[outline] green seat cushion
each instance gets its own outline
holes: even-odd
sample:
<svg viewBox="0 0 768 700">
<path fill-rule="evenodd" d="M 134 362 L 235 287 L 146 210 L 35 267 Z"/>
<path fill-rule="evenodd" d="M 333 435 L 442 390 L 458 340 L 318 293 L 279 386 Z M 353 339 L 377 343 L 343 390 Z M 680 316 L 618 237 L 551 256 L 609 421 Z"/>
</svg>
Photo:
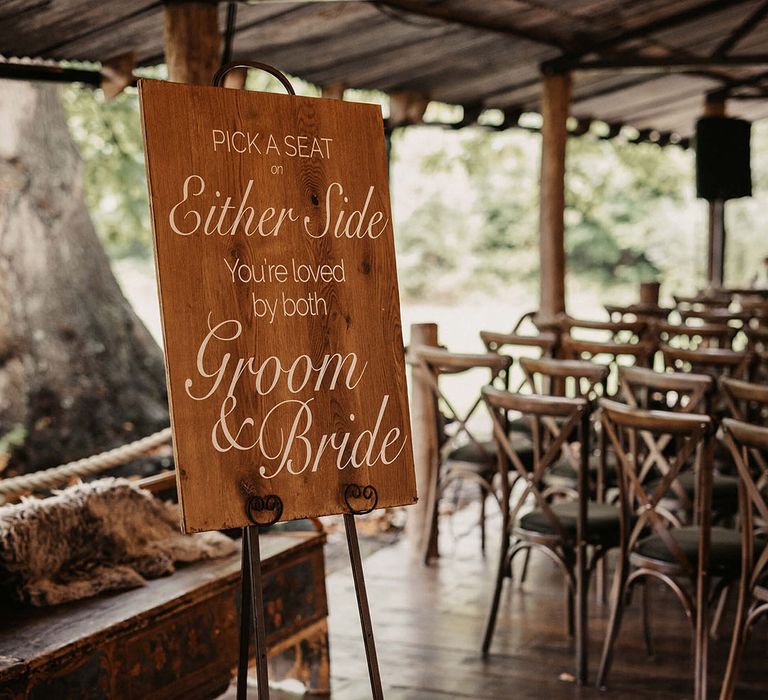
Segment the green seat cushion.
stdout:
<svg viewBox="0 0 768 700">
<path fill-rule="evenodd" d="M 709 559 L 710 563 L 709 572 L 714 575 L 736 575 L 740 571 L 741 561 L 741 543 L 739 531 L 718 527 L 712 527 L 711 532 L 710 554 Z M 698 562 L 698 553 L 700 528 L 696 526 L 669 529 L 669 531 L 674 540 L 678 544 L 695 572 Z M 655 534 L 640 540 L 635 547 L 635 552 L 642 557 L 658 561 L 677 564 L 678 560 L 659 535 Z"/>
<path fill-rule="evenodd" d="M 608 545 L 618 543 L 620 538 L 620 510 L 616 507 L 609 504 L 598 503 L 590 501 L 588 505 L 586 540 L 591 544 L 599 544 Z M 538 508 L 527 513 L 520 518 L 519 526 L 521 530 L 553 535 L 559 534 L 545 513 Z M 575 539 L 578 513 L 578 503 L 574 501 L 567 501 L 553 504 L 552 509 L 565 530 Z"/>
<path fill-rule="evenodd" d="M 715 511 L 728 514 L 735 513 L 738 509 L 738 487 L 739 481 L 738 477 L 714 473 L 712 483 L 712 504 Z M 692 504 L 694 502 L 696 476 L 693 471 L 687 470 L 678 475 L 677 480 Z M 646 489 L 649 494 L 653 493 L 660 481 L 658 479 L 648 483 Z M 671 488 L 665 495 L 669 498 L 677 498 L 677 494 Z"/>
</svg>

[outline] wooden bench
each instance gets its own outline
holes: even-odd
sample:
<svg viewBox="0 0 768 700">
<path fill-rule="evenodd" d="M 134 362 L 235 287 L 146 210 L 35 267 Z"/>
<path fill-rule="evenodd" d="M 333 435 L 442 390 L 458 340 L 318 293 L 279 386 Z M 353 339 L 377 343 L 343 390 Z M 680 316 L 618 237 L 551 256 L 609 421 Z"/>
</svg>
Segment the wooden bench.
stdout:
<svg viewBox="0 0 768 700">
<path fill-rule="evenodd" d="M 0 700 L 78 700 L 108 698 L 147 700 L 154 698 L 191 700 L 213 698 L 226 691 L 237 663 L 240 598 L 240 553 L 231 557 L 185 566 L 169 577 L 152 581 L 145 587 L 45 609 L 22 607 L 0 609 Z M 326 596 L 323 548 L 324 532 L 279 532 L 261 536 L 267 635 L 271 679 L 292 677 L 302 681 L 315 694 L 330 693 Z"/>
</svg>

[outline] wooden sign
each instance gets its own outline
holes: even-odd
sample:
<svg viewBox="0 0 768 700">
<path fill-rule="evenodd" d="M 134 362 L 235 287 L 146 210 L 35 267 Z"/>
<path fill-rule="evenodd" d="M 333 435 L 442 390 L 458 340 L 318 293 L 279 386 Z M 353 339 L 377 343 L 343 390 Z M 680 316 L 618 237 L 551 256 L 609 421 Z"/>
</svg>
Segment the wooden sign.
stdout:
<svg viewBox="0 0 768 700">
<path fill-rule="evenodd" d="M 143 80 L 139 84 L 176 463 L 184 530 L 195 531 L 248 526 L 245 504 L 249 495 L 277 494 L 283 501 L 282 521 L 345 512 L 344 491 L 349 484 L 373 485 L 378 493 L 378 508 L 410 504 L 416 500 L 383 126 L 379 106 Z"/>
</svg>

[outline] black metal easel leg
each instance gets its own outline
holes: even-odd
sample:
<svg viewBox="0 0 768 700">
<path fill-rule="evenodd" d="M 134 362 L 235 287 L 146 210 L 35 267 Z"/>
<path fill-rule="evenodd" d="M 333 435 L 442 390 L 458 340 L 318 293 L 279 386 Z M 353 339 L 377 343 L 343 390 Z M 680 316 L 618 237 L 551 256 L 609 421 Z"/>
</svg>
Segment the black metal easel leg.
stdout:
<svg viewBox="0 0 768 700">
<path fill-rule="evenodd" d="M 240 655 L 238 669 L 237 700 L 247 700 L 247 676 L 249 655 L 250 627 L 253 623 L 255 639 L 256 665 L 259 700 L 269 700 L 266 639 L 264 616 L 259 539 L 259 526 L 247 526 L 243 531 L 241 624 L 240 633 Z"/>
<path fill-rule="evenodd" d="M 360 617 L 368 666 L 373 700 L 384 700 L 373 631 L 361 559 L 354 515 L 350 514 L 343 514 L 344 522 Z"/>
<path fill-rule="evenodd" d="M 241 574 L 241 594 L 240 639 L 237 684 L 237 700 L 247 700 L 247 680 L 249 661 L 249 650 L 251 635 L 251 601 L 249 548 L 246 544 L 246 528 L 243 528 L 241 543 L 242 547 Z"/>
</svg>

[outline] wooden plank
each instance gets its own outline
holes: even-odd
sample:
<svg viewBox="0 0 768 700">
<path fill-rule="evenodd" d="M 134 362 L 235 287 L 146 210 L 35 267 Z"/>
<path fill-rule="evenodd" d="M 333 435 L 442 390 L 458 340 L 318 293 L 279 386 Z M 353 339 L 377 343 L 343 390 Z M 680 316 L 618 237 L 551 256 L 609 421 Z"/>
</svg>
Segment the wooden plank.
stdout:
<svg viewBox="0 0 768 700">
<path fill-rule="evenodd" d="M 683 700 L 691 696 L 693 675 L 690 658 L 690 625 L 671 591 L 652 583 L 653 627 L 657 653 L 651 660 L 644 652 L 639 595 L 627 609 L 607 692 L 593 687 L 594 665 L 588 685 L 578 686 L 569 677 L 573 670 L 573 646 L 566 634 L 562 576 L 552 563 L 539 553 L 533 553 L 526 583 L 519 583 L 520 559 L 515 564 L 516 581 L 505 584 L 497 631 L 489 659 L 481 657 L 480 642 L 492 592 L 495 557 L 480 557 L 476 509 L 469 508 L 453 516 L 452 527 L 441 528 L 443 557 L 432 567 L 403 566 L 410 546 L 405 542 L 377 551 L 365 563 L 386 698 L 434 698 L 590 700 Z M 342 604 L 355 598 L 349 574 L 341 571 L 329 577 L 331 648 L 334 700 L 356 700 L 366 696 L 367 684 L 357 621 Z M 768 625 L 758 623 L 748 644 L 743 676 L 737 697 L 752 700 L 765 697 L 768 680 L 763 661 Z M 590 595 L 590 658 L 598 659 L 606 629 L 609 607 Z M 730 614 L 719 639 L 712 642 L 711 683 L 717 688 L 727 656 Z M 497 551 L 499 518 L 489 519 L 490 534 L 489 551 Z"/>
<path fill-rule="evenodd" d="M 239 527 L 248 523 L 246 504 L 252 496 L 280 495 L 285 520 L 348 511 L 343 492 L 349 484 L 374 485 L 380 509 L 416 501 L 383 130 L 379 106 L 143 81 L 140 85 L 162 311 L 176 459 L 185 527 L 190 531 Z"/>
<path fill-rule="evenodd" d="M 212 697 L 227 687 L 237 655 L 238 599 L 240 584 L 240 556 L 182 567 L 172 576 L 151 581 L 143 588 L 94 598 L 52 608 L 3 610 L 0 637 L 0 696 L 11 698 L 50 698 L 79 700 L 84 697 L 156 698 L 194 700 Z M 272 533 L 262 537 L 267 638 L 271 658 L 283 677 L 294 671 L 319 690 L 327 689 L 327 608 L 323 559 L 324 534 L 303 532 Z"/>
<path fill-rule="evenodd" d="M 428 377 L 424 376 L 425 368 L 416 364 L 415 349 L 420 346 L 438 347 L 438 326 L 432 323 L 423 323 L 411 325 L 409 350 L 411 365 L 411 411 L 414 459 L 418 491 L 422 496 L 420 502 L 409 510 L 406 528 L 406 537 L 409 543 L 409 552 L 412 558 L 423 557 L 425 550 L 429 557 L 437 556 L 437 539 L 427 545 L 426 539 L 430 533 L 433 525 L 428 520 L 431 513 L 430 503 L 438 497 L 435 491 L 439 469 L 439 449 L 435 427 L 437 425 L 436 400 Z"/>
<path fill-rule="evenodd" d="M 164 48 L 169 80 L 175 82 L 208 85 L 220 64 L 221 39 L 218 26 L 218 9 L 215 3 L 188 0 L 184 2 L 175 2 L 166 5 L 164 11 Z"/>
</svg>

